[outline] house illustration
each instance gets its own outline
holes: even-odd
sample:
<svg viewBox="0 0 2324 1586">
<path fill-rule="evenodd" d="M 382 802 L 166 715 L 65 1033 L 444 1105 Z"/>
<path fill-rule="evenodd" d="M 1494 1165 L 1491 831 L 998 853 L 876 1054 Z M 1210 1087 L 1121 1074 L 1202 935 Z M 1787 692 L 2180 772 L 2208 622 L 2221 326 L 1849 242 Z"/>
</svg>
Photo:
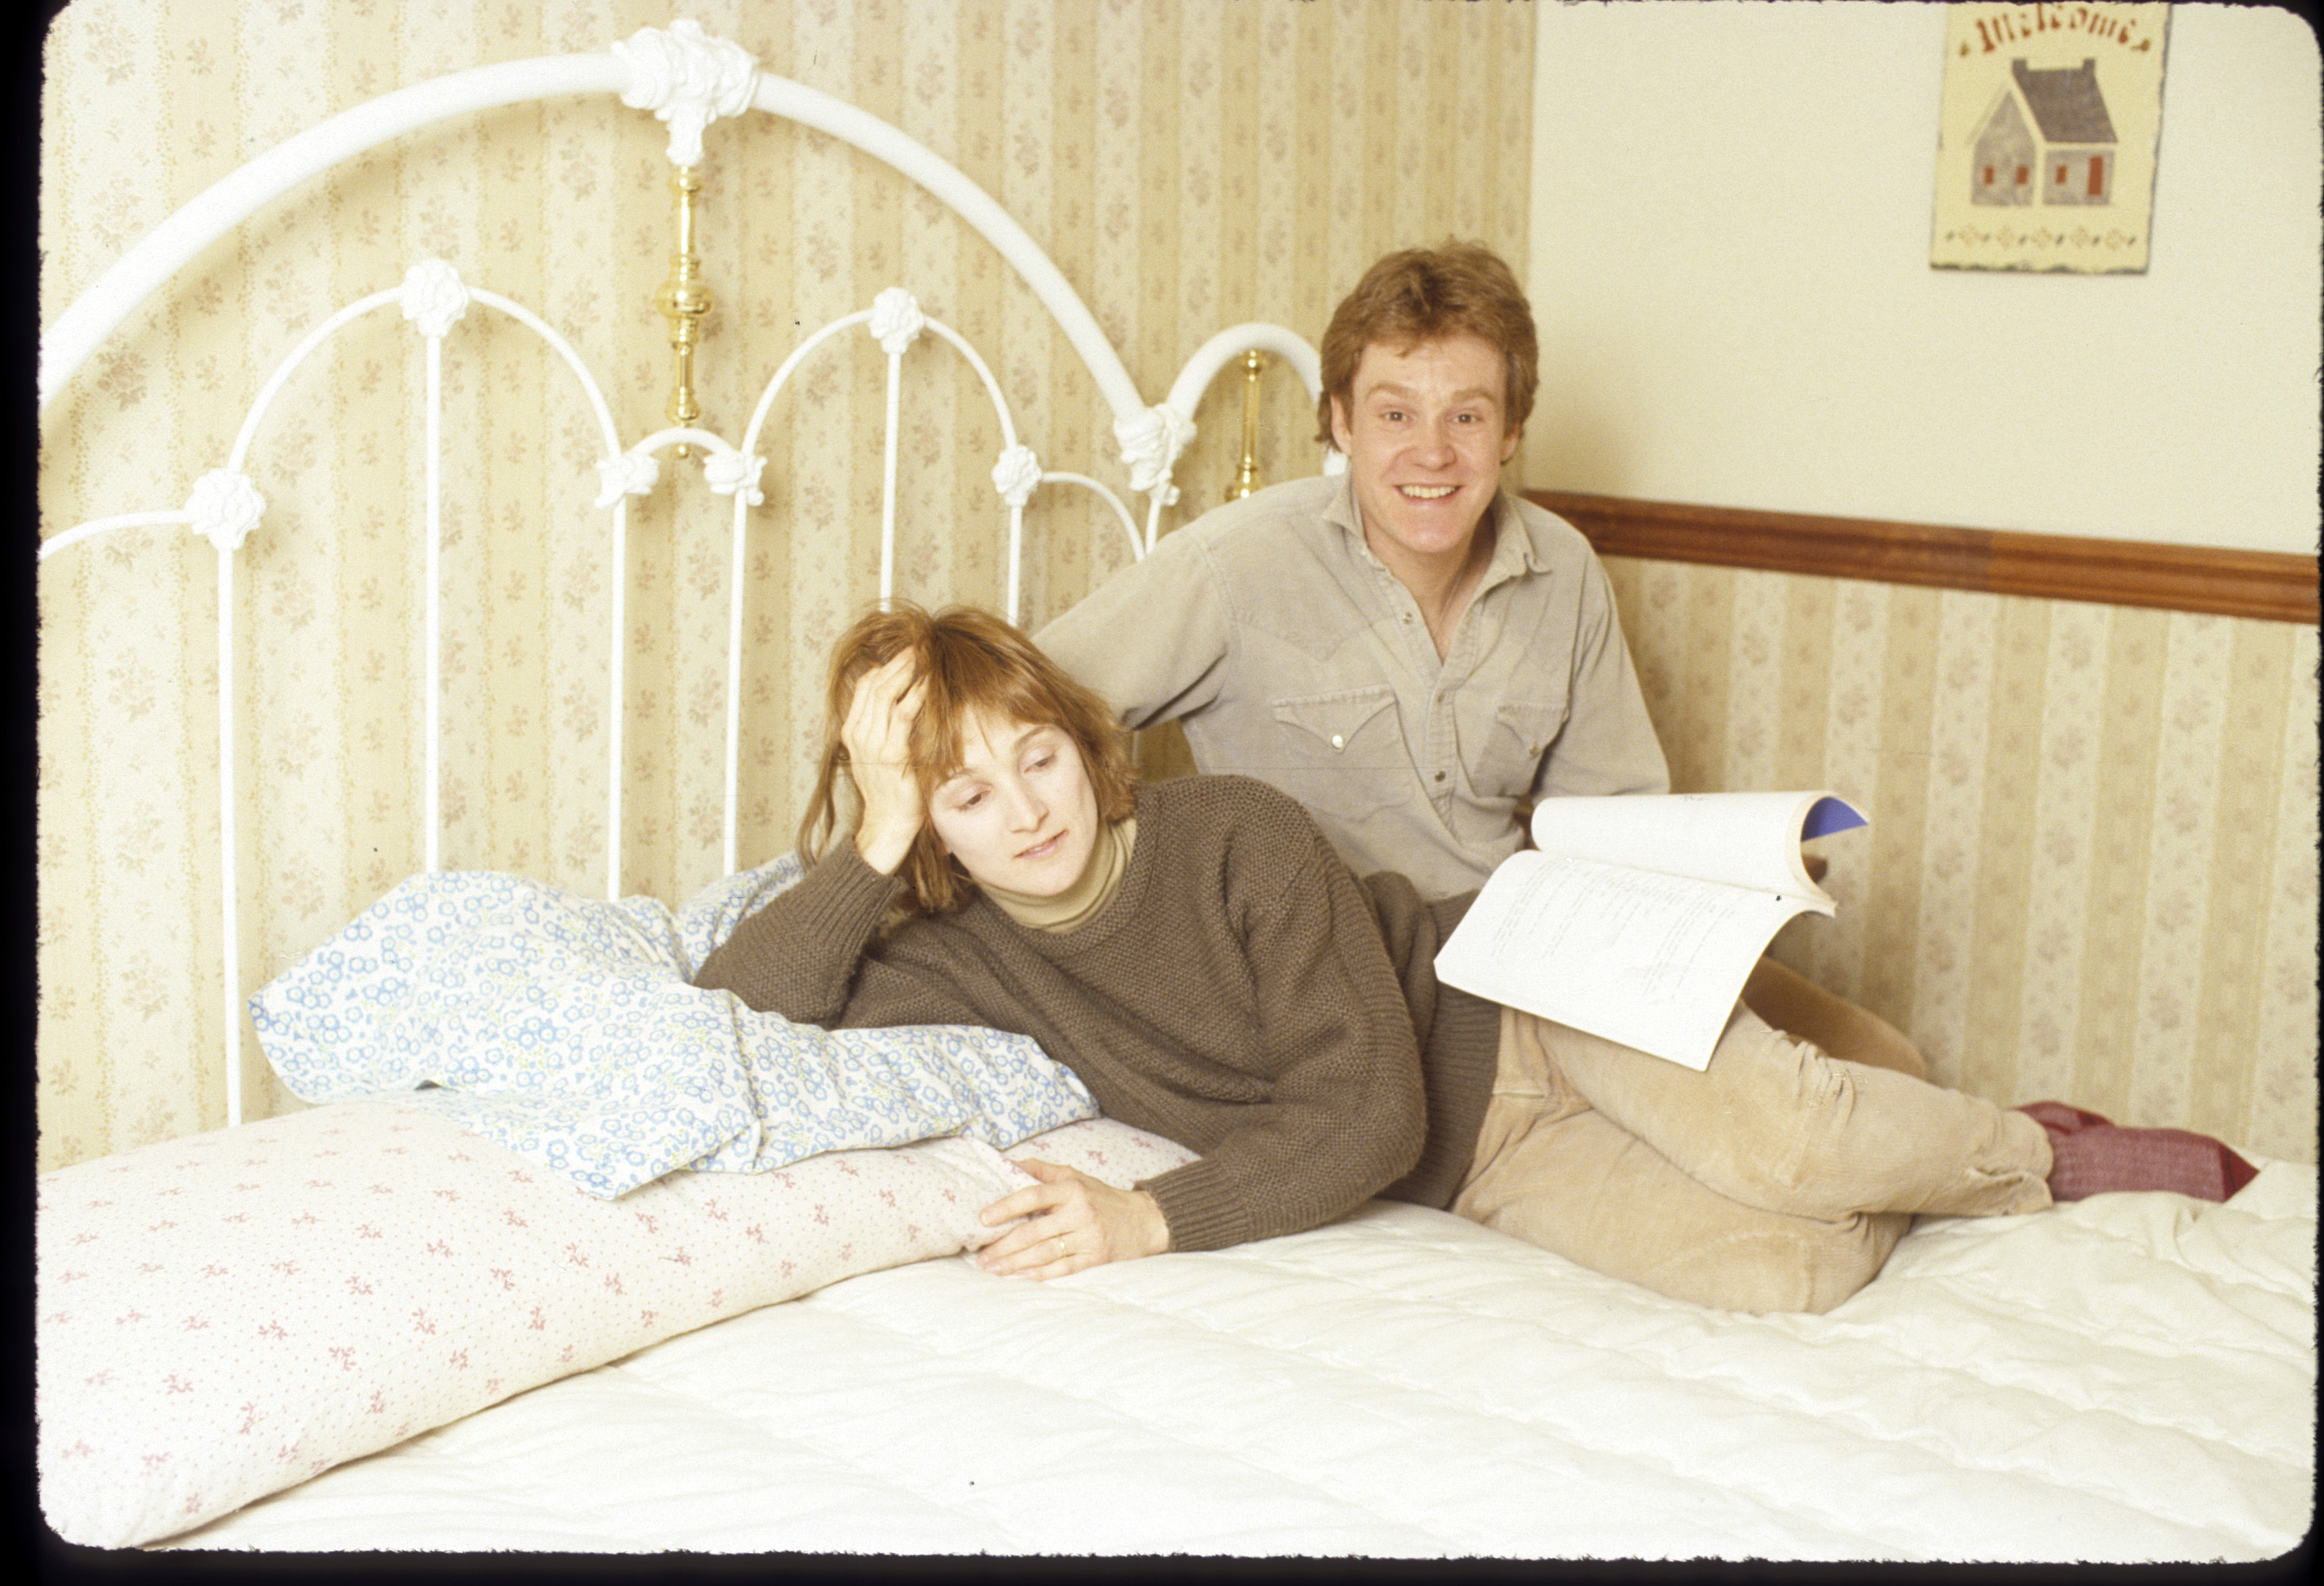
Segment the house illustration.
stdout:
<svg viewBox="0 0 2324 1586">
<path fill-rule="evenodd" d="M 2097 80 L 2094 59 L 2086 58 L 2078 69 L 2033 69 L 2022 57 L 2011 63 L 2011 83 L 2004 87 L 1977 134 L 1971 176 L 1973 202 L 1982 205 L 2028 205 L 2035 202 L 2037 172 L 2039 202 L 2045 205 L 2105 206 L 2110 202 L 2116 134 Z"/>
</svg>

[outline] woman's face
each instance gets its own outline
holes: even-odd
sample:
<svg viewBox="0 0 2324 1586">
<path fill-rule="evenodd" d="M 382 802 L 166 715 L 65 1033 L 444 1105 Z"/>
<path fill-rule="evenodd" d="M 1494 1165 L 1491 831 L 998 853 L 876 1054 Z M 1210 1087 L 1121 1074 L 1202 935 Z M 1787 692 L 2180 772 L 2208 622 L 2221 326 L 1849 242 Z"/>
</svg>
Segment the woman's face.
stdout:
<svg viewBox="0 0 2324 1586">
<path fill-rule="evenodd" d="M 932 792 L 929 800 L 930 821 L 940 842 L 978 883 L 1036 898 L 1058 897 L 1080 880 L 1094 850 L 1100 823 L 1096 798 L 1080 752 L 1070 735 L 1061 727 L 993 720 L 979 715 L 964 724 L 962 736 L 963 766 Z"/>
</svg>

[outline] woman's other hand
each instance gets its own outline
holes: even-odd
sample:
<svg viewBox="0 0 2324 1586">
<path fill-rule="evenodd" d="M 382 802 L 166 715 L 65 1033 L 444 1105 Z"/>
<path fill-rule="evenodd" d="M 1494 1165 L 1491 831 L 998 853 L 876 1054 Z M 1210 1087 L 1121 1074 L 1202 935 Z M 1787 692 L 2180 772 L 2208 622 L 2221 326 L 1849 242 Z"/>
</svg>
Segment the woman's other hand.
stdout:
<svg viewBox="0 0 2324 1586">
<path fill-rule="evenodd" d="M 925 799 L 908 761 L 909 733 L 925 697 L 925 680 L 918 675 L 913 653 L 906 650 L 863 675 L 857 684 L 840 733 L 850 773 L 864 808 L 854 843 L 867 864 L 882 874 L 894 874 L 909 852 L 926 819 Z"/>
<path fill-rule="evenodd" d="M 1169 1248 L 1168 1227 L 1153 1196 L 1142 1191 L 1120 1189 L 1067 1166 L 1028 1157 L 1016 1164 L 1041 1182 L 996 1201 L 980 1214 L 986 1226 L 997 1226 L 1022 1217 L 1025 1221 L 981 1250 L 977 1261 L 985 1271 L 1001 1276 L 1019 1275 L 1047 1280 L 1109 1262 L 1162 1253 Z"/>
</svg>

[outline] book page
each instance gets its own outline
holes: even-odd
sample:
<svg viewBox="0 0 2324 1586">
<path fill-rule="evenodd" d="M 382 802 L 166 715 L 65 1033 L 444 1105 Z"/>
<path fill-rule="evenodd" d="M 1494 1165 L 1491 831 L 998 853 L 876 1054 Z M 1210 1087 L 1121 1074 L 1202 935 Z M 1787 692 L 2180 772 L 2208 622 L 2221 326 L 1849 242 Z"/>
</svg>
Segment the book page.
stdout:
<svg viewBox="0 0 2324 1586">
<path fill-rule="evenodd" d="M 1800 840 L 1866 824 L 1863 816 L 1845 800 L 1820 790 L 1563 798 L 1545 800 L 1534 812 L 1531 829 L 1538 851 L 1808 898 L 1821 912 L 1831 913 L 1831 899 L 1806 875 Z"/>
<path fill-rule="evenodd" d="M 1815 905 L 1811 901 L 1579 859 L 1522 851 L 1499 867 L 1435 961 L 1439 980 L 1471 992 L 1700 1069 L 1705 1066 L 1752 965 L 1776 927 Z"/>
</svg>

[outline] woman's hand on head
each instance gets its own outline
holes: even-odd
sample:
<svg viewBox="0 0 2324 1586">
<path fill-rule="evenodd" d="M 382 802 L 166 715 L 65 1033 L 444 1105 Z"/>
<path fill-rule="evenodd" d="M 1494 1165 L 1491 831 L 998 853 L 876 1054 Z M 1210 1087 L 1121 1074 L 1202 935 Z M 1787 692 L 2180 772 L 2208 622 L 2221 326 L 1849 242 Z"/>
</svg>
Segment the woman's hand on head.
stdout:
<svg viewBox="0 0 2324 1586">
<path fill-rule="evenodd" d="M 896 873 L 927 818 L 925 800 L 908 761 L 909 733 L 925 698 L 926 683 L 917 671 L 914 655 L 906 650 L 864 674 L 857 682 L 840 735 L 848 759 L 849 771 L 863 807 L 854 844 L 867 863 L 884 875 Z"/>
<path fill-rule="evenodd" d="M 1169 1248 L 1168 1228 L 1157 1202 L 1144 1191 L 1120 1189 L 1067 1166 L 1028 1157 L 1016 1164 L 1041 1182 L 994 1202 L 980 1214 L 987 1227 L 1025 1219 L 978 1253 L 979 1266 L 999 1276 L 1019 1275 L 1047 1280 L 1109 1262 L 1162 1253 Z"/>
</svg>

